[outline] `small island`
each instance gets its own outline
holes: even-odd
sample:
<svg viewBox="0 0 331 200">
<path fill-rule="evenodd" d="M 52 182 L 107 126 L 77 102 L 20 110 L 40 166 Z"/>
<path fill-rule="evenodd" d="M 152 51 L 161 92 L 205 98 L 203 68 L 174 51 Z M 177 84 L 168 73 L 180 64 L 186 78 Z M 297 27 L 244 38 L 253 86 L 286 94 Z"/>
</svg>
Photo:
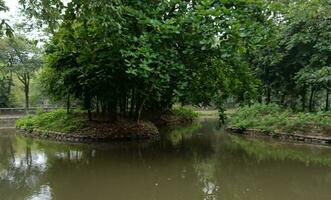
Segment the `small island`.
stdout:
<svg viewBox="0 0 331 200">
<path fill-rule="evenodd" d="M 146 116 L 146 119 L 138 121 L 132 118 L 120 116 L 116 117 L 116 119 L 111 119 L 102 115 L 92 114 L 93 116 L 92 120 L 87 119 L 85 111 L 75 110 L 77 111 L 68 112 L 63 109 L 59 109 L 49 112 L 39 111 L 34 115 L 29 115 L 17 120 L 16 127 L 19 131 L 20 134 L 28 137 L 74 143 L 102 142 L 117 141 L 145 140 L 158 138 L 159 134 L 159 127 L 166 126 L 183 124 L 193 122 L 198 115 L 190 109 L 183 108 L 181 107 L 155 117 Z"/>
</svg>

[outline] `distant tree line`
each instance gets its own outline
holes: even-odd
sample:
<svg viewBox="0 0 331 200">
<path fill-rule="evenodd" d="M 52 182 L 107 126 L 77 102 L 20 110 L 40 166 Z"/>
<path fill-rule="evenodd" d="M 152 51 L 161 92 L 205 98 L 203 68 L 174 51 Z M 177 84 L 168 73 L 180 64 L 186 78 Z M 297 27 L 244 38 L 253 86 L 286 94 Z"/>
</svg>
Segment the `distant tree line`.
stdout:
<svg viewBox="0 0 331 200">
<path fill-rule="evenodd" d="M 261 91 L 258 97 L 258 101 L 267 103 L 274 102 L 293 109 L 306 111 L 329 110 L 330 106 L 331 78 L 331 4 L 329 0 L 316 0 L 306 1 L 299 0 L 295 1 L 286 1 L 280 2 L 274 11 L 274 16 L 278 16 L 272 24 L 270 25 L 266 34 L 267 39 L 264 44 L 262 42 L 259 49 L 252 54 L 252 67 L 255 71 L 257 76 L 261 81 Z"/>
<path fill-rule="evenodd" d="M 42 64 L 41 53 L 35 42 L 24 37 L 24 36 L 14 35 L 13 36 L 0 39 L 0 85 L 0 107 L 9 107 L 13 104 L 10 101 L 10 97 L 13 89 L 16 83 L 17 83 L 24 93 L 25 104 L 24 107 L 29 108 L 30 104 L 30 89 L 32 79 L 36 76 L 36 71 L 40 68 Z"/>
</svg>

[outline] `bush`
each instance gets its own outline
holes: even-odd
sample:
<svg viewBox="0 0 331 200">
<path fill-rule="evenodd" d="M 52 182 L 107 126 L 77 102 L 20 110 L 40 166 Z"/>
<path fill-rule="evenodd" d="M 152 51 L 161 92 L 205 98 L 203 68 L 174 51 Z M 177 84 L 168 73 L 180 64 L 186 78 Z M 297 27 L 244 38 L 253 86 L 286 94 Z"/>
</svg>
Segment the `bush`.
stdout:
<svg viewBox="0 0 331 200">
<path fill-rule="evenodd" d="M 47 130 L 57 131 L 60 132 L 67 133 L 71 132 L 80 127 L 83 125 L 84 119 L 79 113 L 69 114 L 67 114 L 65 110 L 61 109 L 56 110 L 51 112 L 48 112 L 38 111 L 36 115 L 30 115 L 20 119 L 16 121 L 16 126 L 19 128 L 25 129 L 31 131 L 36 128 L 38 129 Z"/>
<path fill-rule="evenodd" d="M 237 112 L 232 115 L 229 121 L 229 126 L 242 129 L 243 130 L 251 128 L 263 130 L 271 132 L 278 131 L 294 132 L 298 133 L 319 134 L 323 134 L 330 135 L 331 121 L 331 112 L 305 113 L 302 112 L 298 113 L 294 113 L 291 111 L 283 109 L 279 106 L 275 104 L 264 105 L 262 104 L 255 104 L 250 107 L 246 106 L 238 109 Z"/>
<path fill-rule="evenodd" d="M 184 107 L 181 107 L 173 109 L 173 113 L 178 116 L 181 117 L 191 119 L 197 118 L 199 116 L 198 113 L 197 113 L 190 109 Z"/>
</svg>

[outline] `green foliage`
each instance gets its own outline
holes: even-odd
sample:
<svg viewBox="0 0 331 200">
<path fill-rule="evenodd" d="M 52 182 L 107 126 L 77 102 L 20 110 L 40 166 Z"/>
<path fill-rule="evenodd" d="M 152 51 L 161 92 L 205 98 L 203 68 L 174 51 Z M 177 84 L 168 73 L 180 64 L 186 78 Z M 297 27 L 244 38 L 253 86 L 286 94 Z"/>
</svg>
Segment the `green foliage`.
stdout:
<svg viewBox="0 0 331 200">
<path fill-rule="evenodd" d="M 35 42 L 23 36 L 17 36 L 13 37 L 8 37 L 0 39 L 0 79 L 4 84 L 0 88 L 0 97 L 8 101 L 10 95 L 15 84 L 20 86 L 19 89 L 21 90 L 23 89 L 25 101 L 25 106 L 29 108 L 30 102 L 30 85 L 32 80 L 35 76 L 37 70 L 41 67 L 42 63 L 41 54 L 40 50 Z M 3 106 L 10 106 L 9 103 L 3 103 Z"/>
<path fill-rule="evenodd" d="M 295 1 L 288 1 L 278 2 L 276 6 L 274 1 L 270 1 L 270 5 L 275 14 L 269 16 L 273 21 L 266 30 L 265 40 L 260 43 L 260 48 L 252 52 L 252 65 L 262 83 L 259 101 L 265 100 L 267 103 L 276 102 L 290 108 L 305 110 L 309 107 L 309 111 L 321 110 L 323 105 L 325 110 L 329 110 L 330 101 L 329 97 L 331 90 L 330 84 L 331 58 L 330 34 L 331 30 L 331 5 L 329 0 L 318 0 L 304 1 L 299 0 Z"/>
<path fill-rule="evenodd" d="M 229 126 L 238 128 L 243 129 L 256 129 L 263 130 L 271 132 L 282 131 L 291 133 L 314 134 L 319 134 L 330 135 L 331 125 L 331 112 L 306 113 L 302 112 L 296 113 L 282 108 L 275 104 L 266 105 L 262 104 L 255 104 L 250 107 L 246 106 L 239 109 L 233 114 L 229 120 Z"/>
<path fill-rule="evenodd" d="M 180 108 L 176 108 L 172 110 L 174 114 L 180 117 L 186 118 L 189 119 L 193 119 L 198 117 L 200 115 L 196 112 L 195 112 L 192 110 L 188 108 L 182 107 L 178 107 Z"/>
<path fill-rule="evenodd" d="M 10 107 L 11 104 L 9 100 L 10 95 L 10 91 L 8 90 L 10 83 L 10 81 L 9 81 L 7 76 L 5 77 L 0 78 L 0 108 L 3 107 Z"/>
<path fill-rule="evenodd" d="M 167 130 L 167 134 L 165 134 L 166 138 L 170 141 L 171 141 L 172 145 L 179 145 L 181 141 L 182 142 L 184 138 L 189 138 L 195 135 L 198 130 L 202 127 L 202 124 L 200 123 L 195 123 L 182 127 L 178 127 L 172 128 L 169 130 Z"/>
<path fill-rule="evenodd" d="M 65 7 L 61 0 L 19 0 L 26 14 L 47 26 L 52 36 L 47 46 L 47 63 L 42 76 L 45 90 L 55 98 L 60 99 L 70 96 L 83 102 L 84 106 L 87 110 L 100 110 L 115 115 L 128 115 L 139 118 L 141 111 L 157 111 L 161 113 L 170 109 L 175 102 L 210 105 L 211 104 L 218 106 L 228 97 L 232 95 L 237 96 L 241 100 L 249 102 L 255 97 L 258 82 L 250 71 L 248 59 L 244 55 L 251 50 L 258 41 L 257 37 L 262 37 L 259 33 L 268 21 L 263 0 L 243 1 L 211 1 L 207 0 L 199 1 L 136 1 L 118 0 L 114 1 L 98 0 L 94 1 L 78 0 L 69 2 Z"/>
<path fill-rule="evenodd" d="M 19 128 L 31 131 L 34 129 L 39 129 L 43 130 L 56 131 L 64 133 L 68 133 L 72 132 L 83 125 L 84 120 L 81 114 L 77 113 L 67 114 L 66 110 L 59 109 L 51 112 L 48 112 L 38 111 L 36 115 L 30 115 L 17 120 L 16 125 Z"/>
<path fill-rule="evenodd" d="M 140 118 L 141 112 L 148 111 L 161 113 L 170 109 L 176 103 L 208 106 L 213 105 L 219 109 L 221 121 L 225 121 L 224 104 L 227 98 L 231 98 L 243 105 L 250 105 L 256 102 L 276 103 L 285 107 L 310 111 L 321 110 L 323 105 L 325 110 L 329 110 L 331 87 L 331 48 L 330 44 L 331 17 L 329 0 L 313 0 L 309 1 L 297 0 L 290 1 L 254 0 L 220 1 L 212 0 L 190 1 L 168 0 L 153 1 L 105 0 L 75 0 L 66 4 L 59 0 L 20 0 L 22 10 L 27 16 L 36 20 L 39 25 L 45 27 L 51 38 L 46 47 L 47 61 L 41 77 L 41 81 L 45 92 L 58 100 L 66 100 L 70 105 L 70 99 L 81 102 L 86 110 L 100 110 L 113 116 L 122 115 Z"/>
<path fill-rule="evenodd" d="M 11 27 L 9 25 L 6 20 L 2 19 L 0 19 L 0 38 L 2 37 L 4 33 L 8 36 L 12 37 L 11 36 L 13 35 L 13 31 Z M 4 1 L 2 0 L 0 0 L 0 12 L 5 12 L 9 10 L 7 6 L 6 6 Z"/>
</svg>

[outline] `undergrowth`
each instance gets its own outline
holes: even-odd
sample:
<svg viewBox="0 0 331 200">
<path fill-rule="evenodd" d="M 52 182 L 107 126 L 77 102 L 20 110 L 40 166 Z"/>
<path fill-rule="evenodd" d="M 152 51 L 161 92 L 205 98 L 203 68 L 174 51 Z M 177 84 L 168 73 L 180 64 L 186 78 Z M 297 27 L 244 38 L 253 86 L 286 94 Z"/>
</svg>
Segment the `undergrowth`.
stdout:
<svg viewBox="0 0 331 200">
<path fill-rule="evenodd" d="M 26 116 L 16 121 L 16 127 L 30 131 L 37 128 L 38 129 L 56 131 L 64 133 L 69 133 L 73 131 L 82 126 L 84 121 L 86 121 L 82 115 L 78 112 L 72 113 L 67 114 L 66 110 L 60 109 L 49 112 L 45 112 L 39 111 L 35 114 L 37 115 L 32 115 Z"/>
<path fill-rule="evenodd" d="M 309 134 L 322 135 L 331 135 L 331 112 L 319 112 L 315 113 L 295 112 L 288 110 L 282 108 L 276 104 L 271 104 L 267 105 L 263 104 L 257 104 L 250 106 L 245 106 L 240 108 L 233 114 L 231 116 L 228 122 L 229 126 L 237 128 L 244 130 L 250 128 L 263 130 L 271 132 L 279 131 L 283 131 L 293 133 Z"/>
<path fill-rule="evenodd" d="M 192 110 L 188 108 L 182 107 L 177 107 L 179 108 L 175 108 L 172 110 L 174 114 L 180 117 L 191 119 L 197 118 L 199 116 L 197 112 L 195 112 Z"/>
</svg>

